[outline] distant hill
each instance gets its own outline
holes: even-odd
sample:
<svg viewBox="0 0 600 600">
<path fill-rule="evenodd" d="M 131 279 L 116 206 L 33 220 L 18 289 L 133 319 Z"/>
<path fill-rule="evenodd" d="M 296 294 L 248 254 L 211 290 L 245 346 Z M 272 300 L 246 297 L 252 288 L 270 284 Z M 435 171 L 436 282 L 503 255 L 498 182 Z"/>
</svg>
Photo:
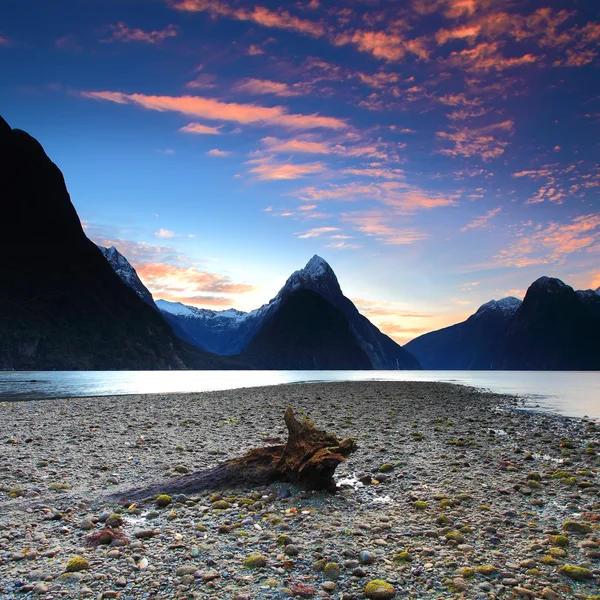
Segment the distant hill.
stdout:
<svg viewBox="0 0 600 600">
<path fill-rule="evenodd" d="M 14 130 L 0 117 L 0 199 L 2 210 L 0 225 L 0 279 L 3 283 L 0 293 L 0 370 L 35 370 L 224 368 L 228 365 L 222 358 L 200 351 L 177 338 L 160 314 L 120 280 L 98 248 L 86 237 L 71 201 L 61 171 L 47 156 L 40 144 L 24 131 Z"/>
<path fill-rule="evenodd" d="M 479 369 L 483 370 L 495 368 L 495 360 L 507 326 L 522 302 L 512 296 L 497 301 L 493 300 L 483 305 L 465 321 L 421 336 L 406 344 L 405 348 L 419 360 L 424 369 L 449 369 L 462 370 Z"/>
<path fill-rule="evenodd" d="M 575 291 L 559 279 L 542 276 L 530 286 L 522 302 L 514 298 L 506 298 L 484 304 L 477 312 L 464 322 L 420 336 L 407 344 L 405 348 L 414 354 L 426 369 L 575 370 L 600 370 L 600 290 Z"/>
</svg>

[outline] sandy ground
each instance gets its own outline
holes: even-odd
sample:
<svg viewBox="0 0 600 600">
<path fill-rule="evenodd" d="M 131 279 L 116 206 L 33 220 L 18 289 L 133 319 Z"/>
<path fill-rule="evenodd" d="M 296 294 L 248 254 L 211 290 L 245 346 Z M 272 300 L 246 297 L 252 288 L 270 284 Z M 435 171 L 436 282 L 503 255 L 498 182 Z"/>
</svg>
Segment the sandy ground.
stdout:
<svg viewBox="0 0 600 600">
<path fill-rule="evenodd" d="M 600 428 L 589 421 L 521 412 L 517 400 L 450 384 L 398 382 L 301 384 L 182 395 L 153 395 L 0 403 L 0 598 L 183 598 L 230 599 L 321 597 L 342 599 L 395 598 L 593 598 L 600 593 L 600 504 L 598 480 Z M 286 439 L 283 414 L 288 405 L 339 437 L 354 437 L 360 448 L 337 470 L 338 494 L 308 493 L 283 484 L 258 489 L 209 491 L 171 499 L 167 506 L 146 505 L 122 507 L 108 496 L 162 480 L 166 484 L 184 472 L 205 469 L 275 438 Z M 121 533 L 110 546 L 89 547 L 87 538 L 103 529 Z M 80 557 L 78 572 L 66 572 L 72 558 Z M 371 580 L 383 580 L 389 585 L 369 586 Z"/>
</svg>

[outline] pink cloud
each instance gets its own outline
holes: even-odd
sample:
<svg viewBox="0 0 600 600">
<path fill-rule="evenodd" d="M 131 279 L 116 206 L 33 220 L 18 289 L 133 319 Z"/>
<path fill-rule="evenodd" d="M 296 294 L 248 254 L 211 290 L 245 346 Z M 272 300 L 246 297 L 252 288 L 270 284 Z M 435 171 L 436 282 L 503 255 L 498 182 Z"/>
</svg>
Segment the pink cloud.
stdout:
<svg viewBox="0 0 600 600">
<path fill-rule="evenodd" d="M 195 122 L 187 125 L 179 129 L 180 132 L 199 134 L 210 135 L 217 135 L 221 134 L 220 127 L 212 127 Z"/>
<path fill-rule="evenodd" d="M 154 236 L 158 238 L 164 239 L 168 239 L 177 237 L 175 233 L 175 232 L 165 229 L 160 229 L 154 233 Z"/>
<path fill-rule="evenodd" d="M 114 25 L 111 25 L 112 35 L 108 38 L 100 41 L 104 43 L 119 42 L 142 42 L 152 44 L 156 44 L 162 42 L 166 39 L 177 36 L 177 28 L 173 25 L 168 25 L 164 30 L 144 31 L 138 28 L 130 28 L 125 22 L 118 22 Z"/>
<path fill-rule="evenodd" d="M 300 95 L 302 92 L 299 91 L 298 86 L 291 86 L 285 83 L 261 79 L 250 78 L 234 87 L 237 92 L 259 95 L 270 94 L 284 97 Z"/>
<path fill-rule="evenodd" d="M 600 216 L 595 214 L 578 216 L 568 223 L 550 222 L 544 225 L 527 224 L 515 233 L 516 240 L 507 248 L 503 250 L 495 257 L 500 266 L 519 267 L 554 263 L 563 264 L 569 255 L 585 251 L 596 254 L 600 253 Z"/>
<path fill-rule="evenodd" d="M 511 135 L 515 124 L 510 119 L 505 121 L 478 128 L 458 127 L 454 126 L 454 131 L 450 132 L 437 132 L 436 135 L 439 139 L 453 143 L 453 147 L 439 150 L 440 153 L 455 157 L 464 157 L 479 156 L 484 160 L 490 160 L 498 157 L 503 154 L 508 141 L 499 138 L 497 134 L 502 133 L 506 135 Z"/>
<path fill-rule="evenodd" d="M 261 142 L 271 151 L 277 153 L 295 153 L 328 154 L 332 153 L 331 145 L 325 142 L 318 142 L 305 139 L 293 139 L 283 140 L 270 136 L 262 139 Z"/>
<path fill-rule="evenodd" d="M 460 229 L 463 232 L 467 231 L 470 229 L 475 229 L 486 228 L 488 225 L 490 220 L 500 213 L 502 209 L 501 207 L 498 207 L 489 211 L 484 215 L 477 217 Z"/>
<path fill-rule="evenodd" d="M 225 157 L 229 156 L 232 152 L 216 149 L 212 149 L 205 153 L 209 156 L 218 157 Z"/>
<path fill-rule="evenodd" d="M 310 129 L 321 128 L 339 130 L 347 128 L 347 124 L 343 120 L 333 117 L 324 117 L 317 114 L 308 115 L 289 113 L 285 107 L 280 106 L 268 107 L 252 104 L 229 103 L 214 99 L 197 96 L 159 96 L 139 94 L 127 94 L 119 92 L 105 91 L 80 93 L 84 97 L 124 104 L 132 104 L 141 106 L 147 109 L 163 112 L 170 111 L 211 120 L 219 120 L 254 125 L 277 125 L 292 129 Z"/>
<path fill-rule="evenodd" d="M 188 12 L 199 12 L 206 11 L 214 17 L 228 17 L 242 21 L 249 21 L 265 27 L 294 31 L 301 34 L 317 38 L 324 36 L 326 29 L 322 23 L 300 18 L 292 15 L 286 10 L 273 11 L 265 7 L 256 6 L 252 8 L 234 7 L 221 0 L 175 0 L 170 3 L 176 10 Z"/>
<path fill-rule="evenodd" d="M 335 227 L 320 227 L 314 228 L 309 230 L 305 232 L 295 234 L 298 239 L 305 239 L 321 237 L 323 235 L 324 235 L 339 231 L 339 228 Z"/>
<path fill-rule="evenodd" d="M 377 211 L 363 213 L 351 213 L 344 216 L 343 220 L 351 224 L 355 230 L 359 231 L 369 237 L 372 237 L 386 245 L 406 245 L 429 239 L 431 236 L 425 232 L 412 228 L 395 227 L 390 224 L 389 216 Z"/>
<path fill-rule="evenodd" d="M 257 179 L 265 181 L 276 180 L 293 180 L 320 173 L 325 170 L 325 166 L 321 163 L 305 163 L 297 164 L 276 162 L 269 158 L 252 159 L 247 164 L 252 165 L 249 172 L 257 177 Z"/>
</svg>

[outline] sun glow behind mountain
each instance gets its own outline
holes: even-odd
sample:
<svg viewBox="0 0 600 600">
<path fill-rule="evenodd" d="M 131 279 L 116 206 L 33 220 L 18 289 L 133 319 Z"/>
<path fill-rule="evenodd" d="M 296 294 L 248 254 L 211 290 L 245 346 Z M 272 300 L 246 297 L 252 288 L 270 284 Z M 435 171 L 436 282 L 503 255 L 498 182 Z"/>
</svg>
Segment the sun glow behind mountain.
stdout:
<svg viewBox="0 0 600 600">
<path fill-rule="evenodd" d="M 523 295 L 528 285 L 542 274 L 560 277 L 577 288 L 599 287 L 600 220 L 598 135 L 600 108 L 597 46 L 600 39 L 600 16 L 594 3 L 506 2 L 443 0 L 416 0 L 407 3 L 319 2 L 249 4 L 222 0 L 191 0 L 86 6 L 64 3 L 48 12 L 44 1 L 0 7 L 0 59 L 3 63 L 3 114 L 12 125 L 31 132 L 60 166 L 88 236 L 104 246 L 114 245 L 129 259 L 155 297 L 208 308 L 253 310 L 273 297 L 290 273 L 315 253 L 326 257 L 361 312 L 401 343 L 426 331 L 460 321 L 489 299 Z"/>
</svg>

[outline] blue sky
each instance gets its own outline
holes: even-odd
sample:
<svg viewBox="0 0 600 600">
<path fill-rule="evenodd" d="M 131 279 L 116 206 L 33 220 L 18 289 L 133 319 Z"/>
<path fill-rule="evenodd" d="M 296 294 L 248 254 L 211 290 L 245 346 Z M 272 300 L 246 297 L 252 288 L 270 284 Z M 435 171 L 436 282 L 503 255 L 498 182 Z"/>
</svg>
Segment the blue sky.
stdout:
<svg viewBox="0 0 600 600">
<path fill-rule="evenodd" d="M 559 277 L 577 288 L 600 287 L 600 160 L 600 79 L 599 75 L 600 7 L 589 1 L 516 2 L 484 0 L 348 0 L 332 3 L 309 0 L 288 3 L 223 0 L 63 0 L 53 3 L 31 0 L 0 6 L 0 47 L 2 114 L 9 124 L 33 134 L 63 171 L 74 204 L 92 240 L 117 246 L 130 260 L 155 296 L 207 307 L 252 309 L 272 298 L 289 274 L 316 253 L 330 261 L 347 295 L 383 330 L 402 343 L 421 333 L 460 320 L 491 298 L 523 294 L 530 283 L 543 274 Z"/>
</svg>

